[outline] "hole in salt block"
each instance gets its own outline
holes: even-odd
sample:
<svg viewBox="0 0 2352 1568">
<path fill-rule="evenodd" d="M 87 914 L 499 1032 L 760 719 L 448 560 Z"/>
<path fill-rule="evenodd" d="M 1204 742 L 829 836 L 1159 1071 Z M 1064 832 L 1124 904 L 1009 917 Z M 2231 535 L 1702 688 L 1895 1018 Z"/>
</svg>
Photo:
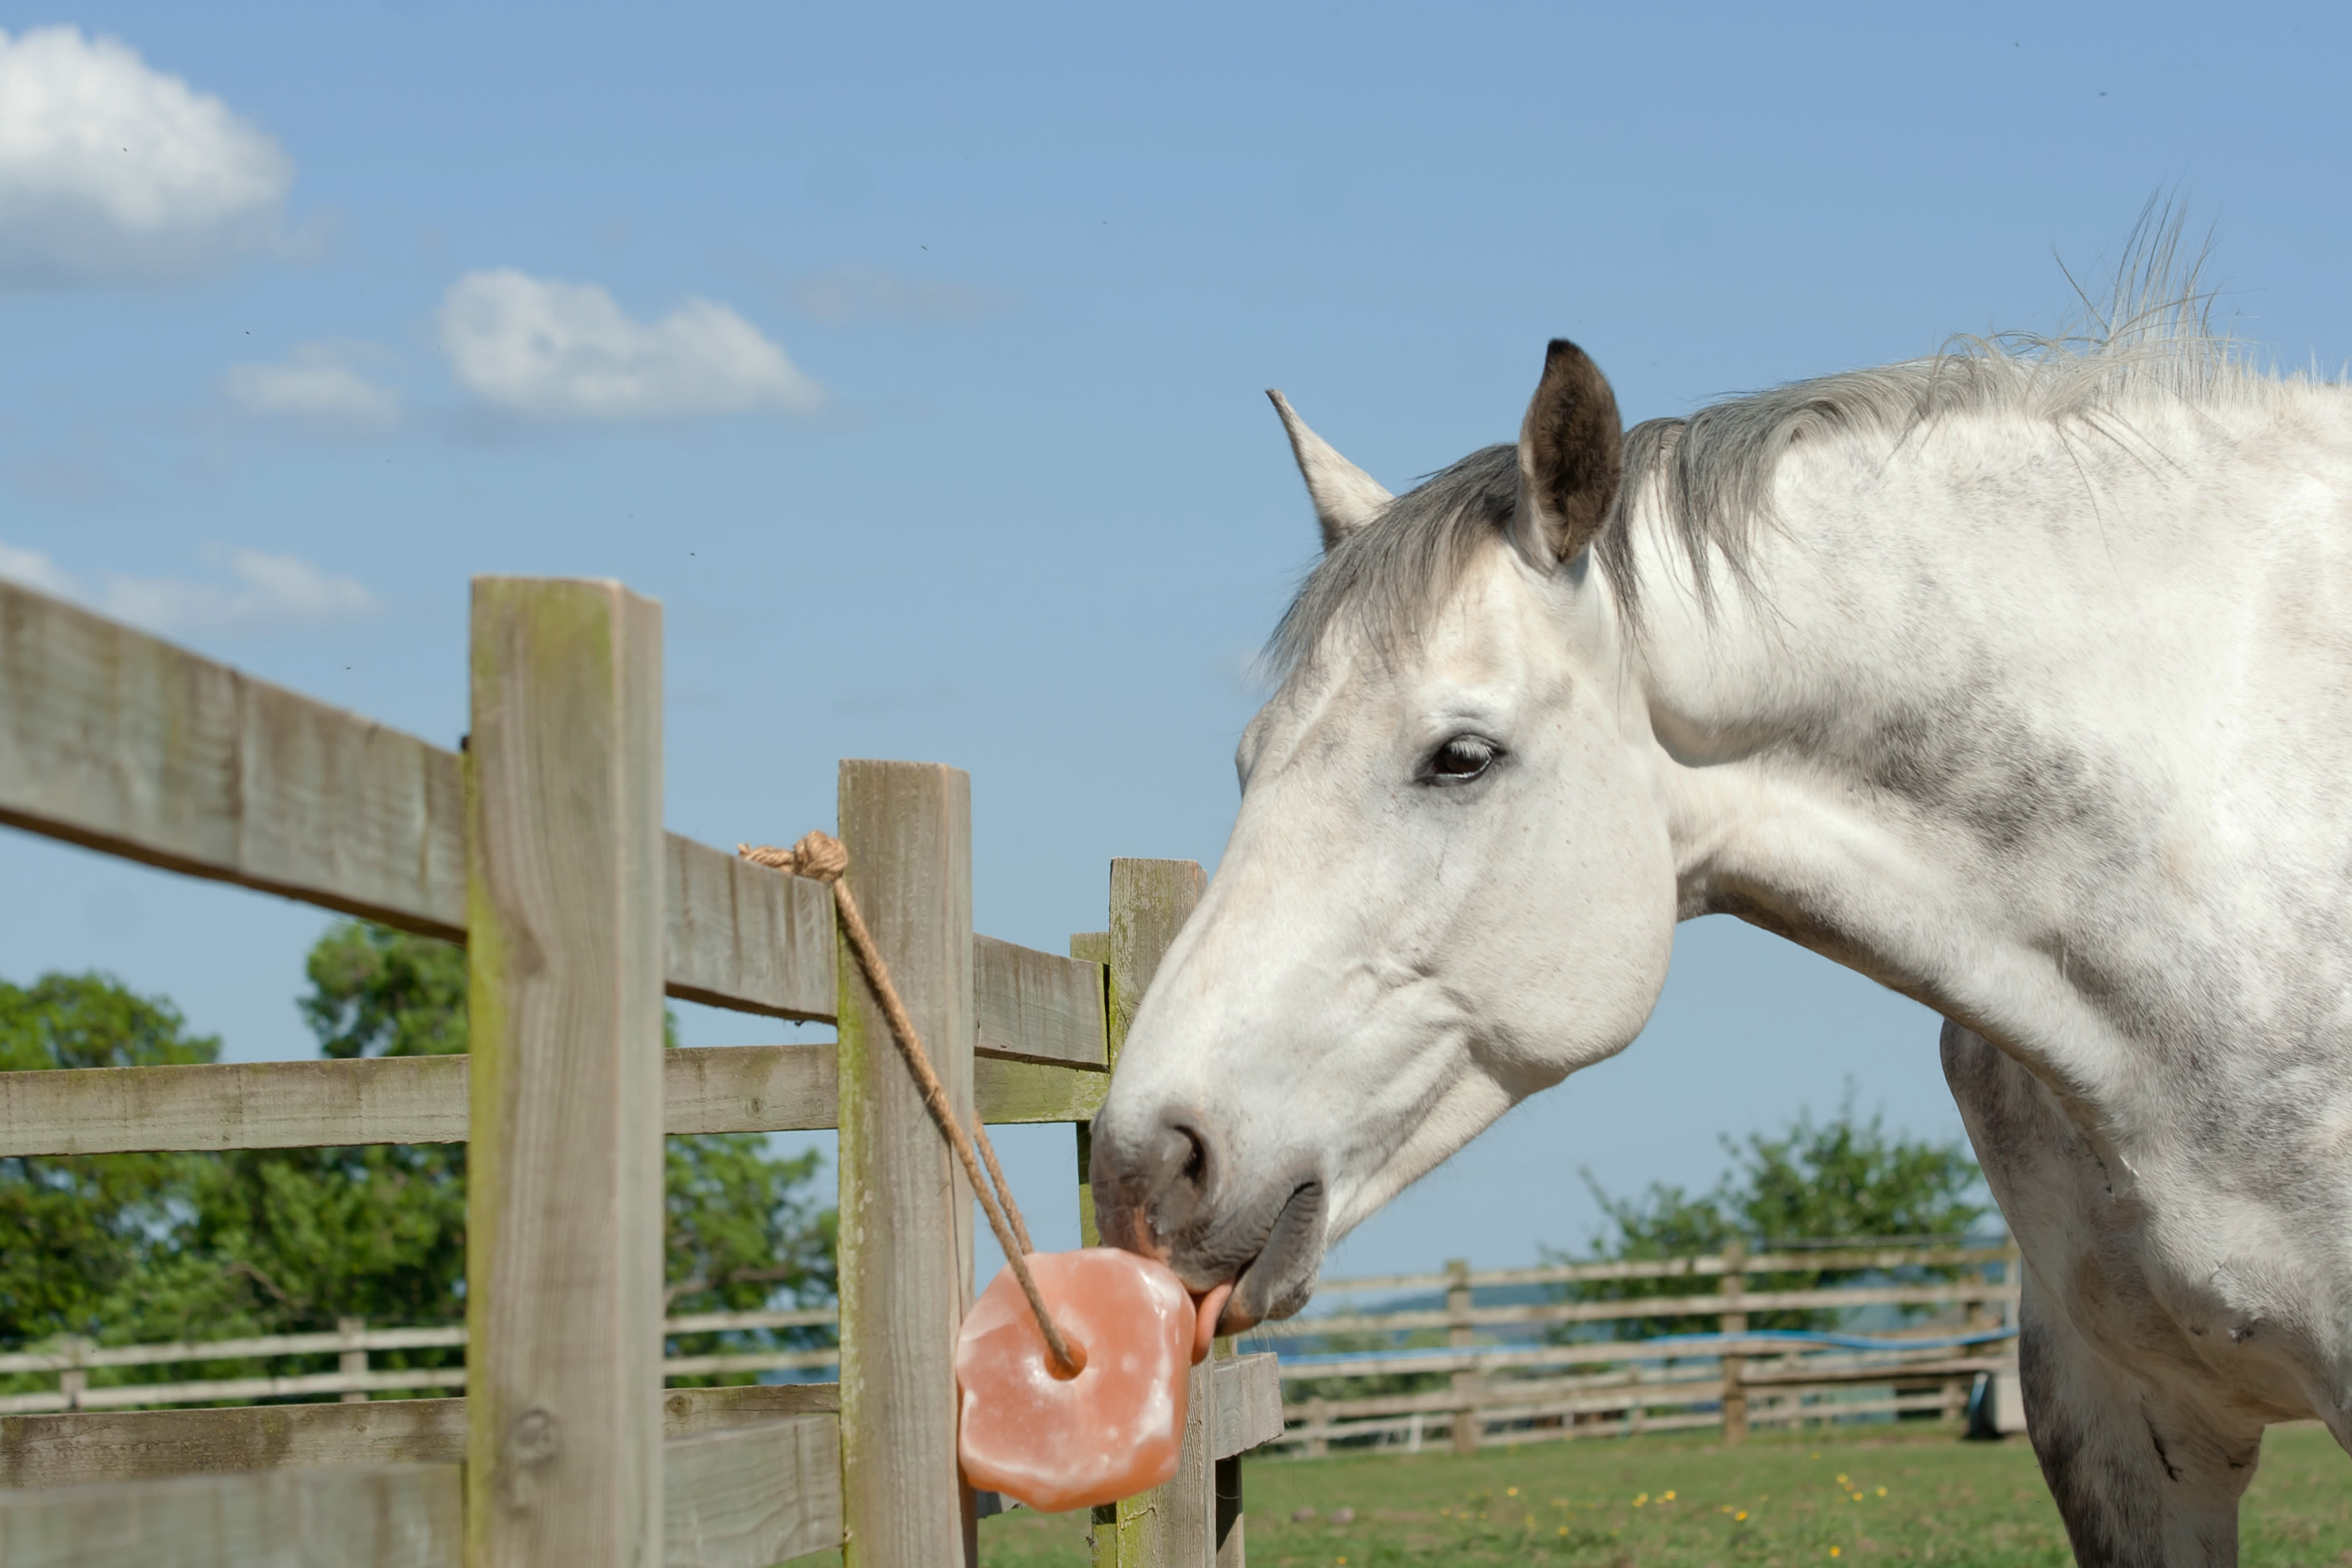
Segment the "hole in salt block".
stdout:
<svg viewBox="0 0 2352 1568">
<path fill-rule="evenodd" d="M 1001 1491 L 1040 1511 L 1055 1512 L 1112 1501 L 1161 1485 L 1174 1475 L 1183 1434 L 1195 1316 L 1192 1300 L 1176 1275 L 1160 1264 L 1121 1250 L 1097 1247 L 1060 1254 L 1032 1254 L 1027 1261 L 1043 1298 L 1066 1338 L 1084 1343 L 1086 1363 L 1075 1377 L 1060 1377 L 1019 1284 L 1006 1268 L 984 1290 L 963 1324 L 955 1362 L 961 1393 L 960 1451 L 967 1478 L 975 1488 Z"/>
</svg>

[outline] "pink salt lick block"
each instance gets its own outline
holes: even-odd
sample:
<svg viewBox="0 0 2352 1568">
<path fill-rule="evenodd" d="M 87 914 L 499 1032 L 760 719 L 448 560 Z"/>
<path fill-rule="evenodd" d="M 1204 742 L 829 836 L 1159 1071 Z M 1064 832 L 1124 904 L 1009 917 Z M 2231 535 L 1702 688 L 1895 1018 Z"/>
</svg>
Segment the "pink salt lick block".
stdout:
<svg viewBox="0 0 2352 1568">
<path fill-rule="evenodd" d="M 963 1324 L 955 1360 L 961 1396 L 960 1451 L 965 1476 L 975 1488 L 994 1489 L 1045 1512 L 1105 1504 L 1161 1485 L 1175 1474 L 1185 1425 L 1188 1368 L 1203 1355 L 1227 1291 L 1222 1287 L 1202 1301 L 1202 1313 L 1176 1275 L 1162 1264 L 1118 1249 L 1096 1247 L 1069 1253 L 1028 1255 L 1027 1264 L 1053 1318 L 1082 1364 L 1075 1376 L 1060 1375 L 1018 1280 L 1008 1267 L 984 1290 Z"/>
</svg>

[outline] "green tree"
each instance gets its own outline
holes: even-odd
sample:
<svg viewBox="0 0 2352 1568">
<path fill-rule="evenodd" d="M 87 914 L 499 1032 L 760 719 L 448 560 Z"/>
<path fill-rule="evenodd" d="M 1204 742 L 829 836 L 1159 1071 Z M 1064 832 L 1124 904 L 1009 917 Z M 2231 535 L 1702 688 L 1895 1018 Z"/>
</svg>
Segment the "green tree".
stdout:
<svg viewBox="0 0 2352 1568">
<path fill-rule="evenodd" d="M 0 1158 L 0 1346 L 16 1348 L 69 1333 L 94 1335 L 130 1300 L 184 1216 L 186 1157 L 162 1153 L 99 1156 Z M 138 997 L 104 974 L 49 974 L 22 988 L 0 980 L 0 1071 L 185 1065 L 214 1061 L 220 1047 L 216 1038 L 189 1034 L 182 1015 L 163 1000 Z"/>
<path fill-rule="evenodd" d="M 447 1322 L 464 1315 L 465 1147 L 451 1144 L 0 1161 L 0 1344 L 18 1345 L 72 1331 L 115 1342 L 326 1330 L 345 1315 L 382 1323 Z M 670 1138 L 667 1148 L 667 1290 L 674 1312 L 738 1310 L 831 1300 L 835 1216 L 812 1195 L 817 1157 L 779 1158 L 749 1134 Z M 433 940 L 350 921 L 332 926 L 308 955 L 309 989 L 297 1005 L 329 1058 L 439 1055 L 466 1051 L 466 963 L 461 949 Z M 0 1069 L 213 1061 L 219 1042 L 190 1035 L 169 1004 L 136 996 L 105 976 L 47 976 L 28 989 L 0 985 Z M 820 1343 L 826 1336 L 805 1331 L 699 1335 L 678 1345 L 684 1352 Z M 125 1371 L 140 1381 L 244 1374 L 259 1367 L 223 1363 Z M 376 1352 L 378 1367 L 438 1365 L 454 1352 Z"/>
<path fill-rule="evenodd" d="M 1835 1116 L 1817 1121 L 1809 1109 L 1782 1132 L 1721 1141 L 1731 1163 L 1712 1190 L 1697 1193 L 1660 1182 L 1633 1195 L 1612 1195 L 1583 1173 L 1604 1217 L 1585 1255 L 1595 1261 L 1654 1260 L 1718 1252 L 1736 1237 L 1752 1253 L 1802 1251 L 1832 1242 L 1918 1243 L 1956 1240 L 1992 1213 L 1979 1168 L 1964 1141 L 1917 1140 L 1886 1131 L 1882 1112 L 1860 1119 L 1850 1085 Z M 1568 1300 L 1637 1301 L 1691 1292 L 1688 1279 L 1583 1281 L 1561 1289 Z M 1747 1278 L 1750 1290 L 1808 1291 L 1853 1279 L 1858 1271 L 1800 1268 Z M 1631 1339 L 1718 1329 L 1719 1320 L 1658 1317 L 1606 1324 L 1610 1337 Z M 1750 1313 L 1751 1329 L 1821 1330 L 1833 1327 L 1843 1314 L 1832 1308 Z M 1957 1278 L 1957 1267 L 1915 1266 L 1878 1274 L 1891 1282 L 1917 1283 Z"/>
</svg>

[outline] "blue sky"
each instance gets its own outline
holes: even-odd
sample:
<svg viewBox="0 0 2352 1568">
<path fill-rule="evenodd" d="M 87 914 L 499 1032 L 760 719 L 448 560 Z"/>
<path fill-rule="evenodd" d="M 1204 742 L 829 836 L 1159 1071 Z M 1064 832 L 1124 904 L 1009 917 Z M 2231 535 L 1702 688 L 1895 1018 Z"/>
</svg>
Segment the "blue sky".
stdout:
<svg viewBox="0 0 2352 1568">
<path fill-rule="evenodd" d="M 2097 277 L 2151 195 L 2178 190 L 2195 226 L 2215 226 L 2221 313 L 2284 361 L 2336 370 L 2352 353 L 2340 10 L 2183 7 L 1207 7 L 314 6 L 224 4 L 0 13 L 0 570 L 82 596 L 265 676 L 448 744 L 463 728 L 466 581 L 482 572 L 616 575 L 667 606 L 669 822 L 707 841 L 789 837 L 830 819 L 836 756 L 942 759 L 973 772 L 982 928 L 1042 947 L 1099 923 L 1111 855 L 1216 856 L 1234 805 L 1230 751 L 1255 702 L 1247 661 L 1312 556 L 1314 524 L 1261 388 L 1279 384 L 1324 434 L 1392 489 L 1514 430 L 1549 335 L 1577 337 L 1612 376 L 1629 419 L 1685 411 L 1720 394 L 1931 350 L 1950 332 L 2058 325 L 2076 276 Z M 1337 1270 L 1519 1261 L 1591 1228 L 1580 1164 L 1613 1186 L 1713 1175 L 1716 1134 L 1773 1126 L 1843 1088 L 1914 1131 L 1957 1133 L 1923 1011 L 1765 936 L 1713 920 L 1685 928 L 1658 1018 L 1629 1053 L 1527 1106 L 1347 1244 Z M 241 1058 L 308 1054 L 292 1003 L 314 914 L 0 836 L 0 974 L 99 965 L 175 999 Z M 1009 1138 L 1016 1179 L 1049 1230 L 1071 1224 L 1066 1131 Z M 773 1039 L 777 1026 L 688 1010 L 690 1042 Z"/>
</svg>

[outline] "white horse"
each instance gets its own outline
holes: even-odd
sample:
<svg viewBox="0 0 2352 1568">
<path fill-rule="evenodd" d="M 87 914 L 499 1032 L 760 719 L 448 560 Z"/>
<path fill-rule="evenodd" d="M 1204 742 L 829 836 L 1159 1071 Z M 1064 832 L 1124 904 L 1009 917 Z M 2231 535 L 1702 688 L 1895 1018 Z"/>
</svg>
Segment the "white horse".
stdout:
<svg viewBox="0 0 2352 1568">
<path fill-rule="evenodd" d="M 1327 552 L 1276 634 L 1283 682 L 1241 741 L 1241 809 L 1217 877 L 1154 978 L 1095 1127 L 1093 1180 L 1107 1235 L 1169 1260 L 1196 1290 L 1234 1282 L 1225 1332 L 1303 1305 L 1327 1246 L 1523 1099 L 1628 1044 L 1660 993 L 1675 920 L 1727 911 L 1790 938 L 1941 1012 L 1943 1066 L 1995 1194 L 2024 1252 L 2021 1365 L 2032 1444 L 2083 1563 L 2234 1563 L 2237 1508 L 2267 1423 L 2315 1416 L 2352 1445 L 2352 392 L 2254 372 L 2179 303 L 2092 342 L 1977 343 L 1922 361 L 1835 375 L 1623 430 L 1609 384 L 1579 348 L 1553 342 L 1517 443 L 1480 450 L 1398 498 L 1338 455 L 1276 399 L 1320 521 Z"/>
</svg>

